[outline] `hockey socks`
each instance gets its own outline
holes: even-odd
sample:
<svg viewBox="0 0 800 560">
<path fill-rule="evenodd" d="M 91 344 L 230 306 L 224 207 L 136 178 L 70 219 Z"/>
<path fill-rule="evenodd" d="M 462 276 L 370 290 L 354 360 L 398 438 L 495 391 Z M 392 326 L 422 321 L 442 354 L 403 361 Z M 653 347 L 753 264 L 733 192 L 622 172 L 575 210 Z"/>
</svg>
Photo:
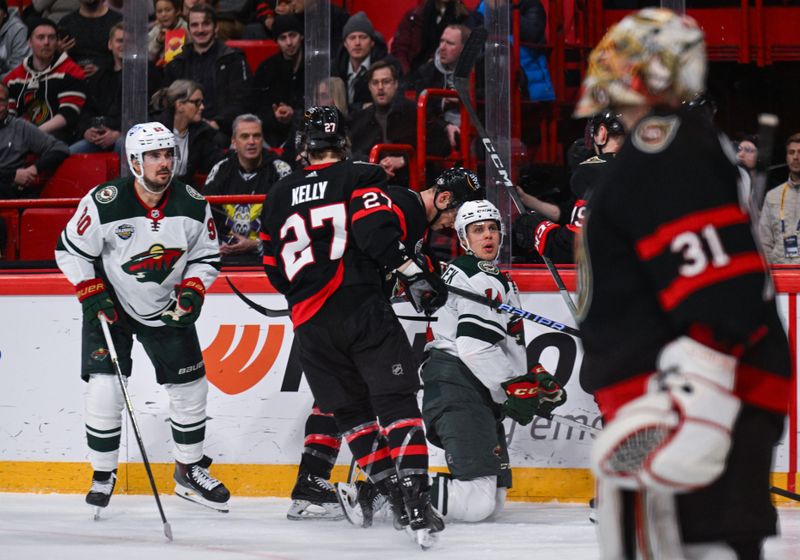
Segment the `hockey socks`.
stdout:
<svg viewBox="0 0 800 560">
<path fill-rule="evenodd" d="M 326 480 L 330 478 L 331 471 L 337 459 L 341 444 L 341 435 L 333 415 L 321 412 L 318 407 L 314 407 L 305 424 L 305 433 L 304 448 L 300 464 L 300 471 L 305 472 Z"/>
<path fill-rule="evenodd" d="M 357 426 L 347 431 L 343 434 L 359 467 L 374 482 L 380 481 L 395 472 L 390 450 L 377 422 L 372 421 Z"/>
<path fill-rule="evenodd" d="M 424 433 L 423 422 L 420 417 L 401 419 L 393 422 L 383 430 L 388 442 L 392 458 L 396 466 L 398 474 L 401 478 L 413 474 L 419 475 L 423 474 L 427 475 L 428 465 L 428 452 Z"/>
</svg>

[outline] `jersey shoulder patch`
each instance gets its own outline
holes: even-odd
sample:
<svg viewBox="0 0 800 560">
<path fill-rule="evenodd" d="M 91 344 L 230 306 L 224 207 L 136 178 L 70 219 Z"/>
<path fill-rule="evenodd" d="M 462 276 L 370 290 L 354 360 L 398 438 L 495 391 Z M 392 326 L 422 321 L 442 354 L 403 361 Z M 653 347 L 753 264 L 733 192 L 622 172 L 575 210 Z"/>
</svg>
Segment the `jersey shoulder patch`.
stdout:
<svg viewBox="0 0 800 560">
<path fill-rule="evenodd" d="M 186 186 L 185 184 L 186 190 L 190 197 L 200 201 L 205 201 L 205 198 L 196 190 L 191 186 L 187 184 Z"/>
<path fill-rule="evenodd" d="M 581 162 L 580 163 L 579 165 L 604 164 L 606 161 L 598 156 L 596 155 L 595 155 Z"/>
<path fill-rule="evenodd" d="M 119 194 L 119 190 L 117 186 L 112 184 L 107 184 L 99 187 L 95 190 L 94 197 L 97 202 L 101 204 L 108 204 L 115 200 Z"/>
<path fill-rule="evenodd" d="M 659 153 L 665 150 L 671 143 L 674 139 L 680 126 L 681 120 L 677 115 L 672 115 L 668 116 L 650 116 L 643 119 L 637 126 L 632 135 L 632 141 L 635 147 L 644 153 L 651 154 Z"/>
</svg>

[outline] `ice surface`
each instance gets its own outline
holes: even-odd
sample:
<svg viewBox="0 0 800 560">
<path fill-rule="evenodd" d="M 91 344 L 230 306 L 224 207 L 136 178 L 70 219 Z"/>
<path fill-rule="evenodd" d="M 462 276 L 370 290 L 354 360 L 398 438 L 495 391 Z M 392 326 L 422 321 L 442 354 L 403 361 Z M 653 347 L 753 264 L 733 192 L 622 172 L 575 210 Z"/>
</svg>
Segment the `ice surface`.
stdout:
<svg viewBox="0 0 800 560">
<path fill-rule="evenodd" d="M 441 559 L 460 560 L 596 560 L 598 556 L 594 530 L 588 519 L 588 508 L 583 505 L 511 503 L 496 521 L 477 524 L 449 524 L 435 549 L 424 552 L 418 549 L 404 533 L 393 530 L 389 521 L 379 521 L 370 529 L 355 528 L 346 522 L 306 521 L 289 521 L 284 517 L 290 501 L 276 498 L 233 498 L 229 514 L 216 513 L 173 496 L 161 496 L 175 539 L 173 543 L 166 542 L 154 500 L 151 496 L 114 495 L 100 522 L 92 522 L 92 512 L 79 495 L 0 494 L 0 560 L 89 560 L 100 558 L 119 560 L 299 559 L 318 560 L 348 559 L 357 560 Z M 766 560 L 796 560 L 800 549 L 800 508 L 780 510 L 783 536 L 767 541 Z"/>
</svg>

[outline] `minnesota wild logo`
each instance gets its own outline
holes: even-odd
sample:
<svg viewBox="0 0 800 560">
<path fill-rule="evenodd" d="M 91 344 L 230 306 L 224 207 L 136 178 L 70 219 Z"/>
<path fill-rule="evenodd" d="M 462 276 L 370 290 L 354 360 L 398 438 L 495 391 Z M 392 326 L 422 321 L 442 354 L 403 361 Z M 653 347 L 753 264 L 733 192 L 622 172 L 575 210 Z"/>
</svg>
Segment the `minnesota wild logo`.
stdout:
<svg viewBox="0 0 800 560">
<path fill-rule="evenodd" d="M 122 265 L 123 270 L 127 273 L 135 277 L 139 282 L 154 282 L 160 284 L 169 276 L 177 262 L 183 254 L 184 250 L 180 248 L 166 248 L 162 245 L 158 244 L 154 244 L 146 251 L 133 256 L 128 262 Z"/>
</svg>

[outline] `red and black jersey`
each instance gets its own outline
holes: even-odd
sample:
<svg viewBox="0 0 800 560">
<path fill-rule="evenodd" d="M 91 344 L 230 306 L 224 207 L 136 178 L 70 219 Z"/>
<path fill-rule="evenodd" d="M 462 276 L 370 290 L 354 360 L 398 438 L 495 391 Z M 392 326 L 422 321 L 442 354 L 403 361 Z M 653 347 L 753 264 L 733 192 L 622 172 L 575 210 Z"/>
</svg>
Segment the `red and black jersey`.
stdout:
<svg viewBox="0 0 800 560">
<path fill-rule="evenodd" d="M 750 218 L 738 201 L 736 167 L 723 150 L 719 135 L 711 124 L 695 113 L 655 113 L 642 120 L 629 137 L 604 181 L 594 188 L 578 254 L 584 358 L 581 371 L 582 387 L 596 394 L 611 386 L 632 388 L 655 369 L 657 354 L 665 344 L 684 334 L 702 343 L 739 357 L 736 392 L 743 401 L 779 413 L 786 413 L 790 368 L 789 347 L 777 313 L 771 279 L 751 231 Z"/>
<path fill-rule="evenodd" d="M 387 191 L 394 204 L 392 208 L 401 231 L 401 240 L 410 254 L 422 251 L 428 235 L 428 223 L 423 201 L 418 193 L 406 187 L 394 185 L 389 185 Z"/>
<path fill-rule="evenodd" d="M 408 259 L 394 204 L 386 189 L 386 174 L 380 166 L 350 161 L 311 165 L 292 173 L 275 184 L 266 197 L 262 218 L 262 238 L 264 249 L 264 266 L 271 283 L 287 297 L 294 325 L 298 326 L 314 316 L 338 290 L 347 286 L 380 293 L 383 274 L 396 268 Z"/>
<path fill-rule="evenodd" d="M 590 157 L 579 164 L 576 168 L 570 180 L 570 186 L 572 194 L 565 202 L 559 206 L 561 216 L 558 223 L 543 220 L 535 230 L 534 246 L 538 253 L 549 258 L 556 263 L 573 263 L 575 259 L 574 252 L 576 234 L 582 227 L 588 199 L 594 187 L 603 181 L 614 161 L 615 154 L 601 154 Z"/>
</svg>

